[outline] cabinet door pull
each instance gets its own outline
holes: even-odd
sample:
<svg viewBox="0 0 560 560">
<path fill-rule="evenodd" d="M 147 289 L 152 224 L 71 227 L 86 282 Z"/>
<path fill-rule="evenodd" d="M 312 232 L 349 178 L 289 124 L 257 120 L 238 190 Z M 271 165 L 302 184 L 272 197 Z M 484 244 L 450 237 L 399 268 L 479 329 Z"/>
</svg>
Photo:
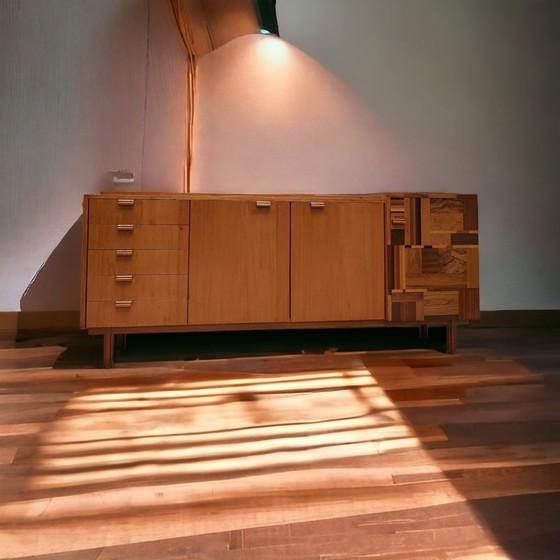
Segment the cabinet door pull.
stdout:
<svg viewBox="0 0 560 560">
<path fill-rule="evenodd" d="M 117 257 L 131 257 L 133 254 L 133 250 L 131 249 L 117 249 L 116 252 Z"/>
<path fill-rule="evenodd" d="M 267 208 L 271 207 L 271 201 L 263 200 L 257 200 L 256 202 L 256 206 L 260 208 Z"/>
<path fill-rule="evenodd" d="M 116 301 L 115 302 L 115 307 L 118 308 L 130 308 L 132 305 L 132 300 L 118 300 Z"/>
<path fill-rule="evenodd" d="M 133 275 L 116 275 L 114 279 L 118 282 L 131 282 L 133 279 Z"/>
<path fill-rule="evenodd" d="M 132 224 L 118 224 L 117 226 L 117 230 L 120 231 L 133 231 L 134 229 L 134 225 Z"/>
<path fill-rule="evenodd" d="M 118 198 L 117 203 L 119 206 L 133 206 L 135 202 L 135 200 L 133 199 L 119 199 Z"/>
<path fill-rule="evenodd" d="M 314 209 L 321 209 L 325 207 L 325 202 L 319 201 L 314 201 L 310 202 L 310 207 Z"/>
</svg>

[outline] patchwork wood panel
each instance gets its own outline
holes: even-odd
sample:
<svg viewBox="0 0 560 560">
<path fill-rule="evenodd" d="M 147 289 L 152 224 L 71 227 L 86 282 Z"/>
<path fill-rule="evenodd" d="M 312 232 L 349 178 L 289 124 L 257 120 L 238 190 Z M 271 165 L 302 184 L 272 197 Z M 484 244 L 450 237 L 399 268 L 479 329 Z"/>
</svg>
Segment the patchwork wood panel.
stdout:
<svg viewBox="0 0 560 560">
<path fill-rule="evenodd" d="M 463 202 L 463 215 L 464 229 L 467 231 L 478 230 L 478 222 L 477 199 L 477 195 L 463 195 L 459 198 L 461 198 Z"/>
<path fill-rule="evenodd" d="M 406 220 L 405 203 L 405 199 L 401 197 L 391 198 L 389 206 L 389 220 L 391 245 L 396 245 L 398 246 L 406 244 L 406 237 L 405 226 Z"/>
<path fill-rule="evenodd" d="M 393 302 L 392 305 L 392 313 L 393 321 L 402 322 L 415 322 L 417 319 L 416 306 L 416 302 L 401 302 L 397 303 Z"/>
<path fill-rule="evenodd" d="M 467 278 L 467 289 L 479 289 L 479 247 L 466 248 L 467 264 L 466 268 Z"/>
<path fill-rule="evenodd" d="M 479 318 L 479 265 L 477 195 L 436 194 L 395 196 L 390 199 L 389 210 L 388 284 L 388 319 L 402 322 L 444 318 L 465 321 Z"/>
<path fill-rule="evenodd" d="M 451 287 L 458 288 L 466 288 L 466 274 L 406 274 L 406 288 L 446 289 Z"/>
<path fill-rule="evenodd" d="M 431 227 L 431 217 L 430 198 L 421 198 L 421 244 L 426 246 L 432 244 L 431 235 L 432 228 Z"/>
<path fill-rule="evenodd" d="M 465 249 L 457 249 L 450 246 L 445 248 L 427 248 L 421 249 L 421 272 L 425 274 L 465 274 L 467 265 L 467 254 Z"/>
<path fill-rule="evenodd" d="M 421 222 L 420 199 L 414 198 L 407 198 L 405 201 L 405 216 L 406 220 L 405 227 L 405 245 L 416 245 L 421 243 L 421 235 L 420 226 Z"/>
<path fill-rule="evenodd" d="M 455 232 L 464 230 L 463 209 L 463 203 L 460 199 L 440 198 L 430 198 L 430 227 L 432 232 Z"/>
<path fill-rule="evenodd" d="M 423 271 L 423 255 L 422 257 L 423 248 L 406 248 L 406 273 L 412 273 L 421 274 Z"/>
<path fill-rule="evenodd" d="M 451 245 L 478 245 L 478 233 L 456 233 L 451 235 Z"/>
<path fill-rule="evenodd" d="M 424 296 L 424 301 L 425 315 L 434 317 L 437 316 L 459 316 L 459 308 L 460 296 L 458 291 L 455 290 L 451 291 L 436 291 L 426 292 Z"/>
<path fill-rule="evenodd" d="M 424 292 L 420 291 L 416 292 L 404 292 L 391 294 L 391 304 L 392 320 L 401 322 L 420 321 L 424 319 Z"/>
<path fill-rule="evenodd" d="M 404 245 L 405 243 L 405 233 L 404 229 L 400 229 L 394 228 L 392 229 L 391 230 L 391 244 L 397 246 Z"/>
<path fill-rule="evenodd" d="M 460 316 L 468 321 L 480 319 L 479 290 L 467 288 L 467 289 L 460 292 L 461 299 L 460 300 Z"/>
<path fill-rule="evenodd" d="M 452 239 L 451 241 L 452 235 L 449 233 L 441 233 L 429 232 L 428 235 L 429 242 L 428 245 L 435 246 L 444 247 L 452 244 Z"/>
</svg>

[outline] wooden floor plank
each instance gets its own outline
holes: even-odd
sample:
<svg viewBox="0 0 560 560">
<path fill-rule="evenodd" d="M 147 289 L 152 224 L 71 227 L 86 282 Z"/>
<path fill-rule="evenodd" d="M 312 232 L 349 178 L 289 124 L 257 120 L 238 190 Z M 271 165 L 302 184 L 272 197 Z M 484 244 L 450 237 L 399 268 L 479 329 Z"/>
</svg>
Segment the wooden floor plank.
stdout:
<svg viewBox="0 0 560 560">
<path fill-rule="evenodd" d="M 171 362 L 128 361 L 109 371 L 92 366 L 89 355 L 95 344 L 74 334 L 5 339 L 0 352 L 0 490 L 0 549 L 5 558 L 56 560 L 174 560 L 189 558 L 217 560 L 354 560 L 361 558 L 480 560 L 484 559 L 553 560 L 560 545 L 557 528 L 560 522 L 560 356 L 553 336 L 527 332 L 521 349 L 516 334 L 510 347 L 507 331 L 489 337 L 469 333 L 466 344 L 454 357 L 430 349 L 243 357 Z"/>
</svg>

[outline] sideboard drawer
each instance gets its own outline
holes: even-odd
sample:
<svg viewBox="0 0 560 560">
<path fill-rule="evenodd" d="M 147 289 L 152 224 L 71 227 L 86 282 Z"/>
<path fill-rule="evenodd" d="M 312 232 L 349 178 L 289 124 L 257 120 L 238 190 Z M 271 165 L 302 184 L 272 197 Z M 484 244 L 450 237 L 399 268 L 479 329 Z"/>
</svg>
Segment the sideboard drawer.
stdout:
<svg viewBox="0 0 560 560">
<path fill-rule="evenodd" d="M 116 250 L 89 250 L 87 260 L 87 277 L 104 275 L 129 274 L 135 275 L 142 274 L 183 275 L 188 273 L 188 250 Z"/>
<path fill-rule="evenodd" d="M 188 249 L 188 225 L 138 225 L 131 223 L 111 224 L 113 225 L 95 224 L 89 226 L 89 232 L 88 245 L 89 249 Z"/>
<path fill-rule="evenodd" d="M 117 300 L 109 302 L 88 302 L 86 306 L 86 328 L 132 327 L 182 325 L 186 323 L 187 303 L 186 299 L 178 300 Z"/>
<path fill-rule="evenodd" d="M 180 224 L 184 225 L 189 223 L 189 201 L 181 200 L 152 199 L 148 200 L 123 197 L 111 199 L 90 199 L 89 204 L 89 224 L 115 224 L 122 223 L 145 224 Z"/>
<path fill-rule="evenodd" d="M 95 301 L 140 300 L 178 300 L 187 296 L 187 275 L 137 275 L 119 274 L 107 276 L 89 276 L 88 281 L 87 298 L 88 302 Z"/>
</svg>

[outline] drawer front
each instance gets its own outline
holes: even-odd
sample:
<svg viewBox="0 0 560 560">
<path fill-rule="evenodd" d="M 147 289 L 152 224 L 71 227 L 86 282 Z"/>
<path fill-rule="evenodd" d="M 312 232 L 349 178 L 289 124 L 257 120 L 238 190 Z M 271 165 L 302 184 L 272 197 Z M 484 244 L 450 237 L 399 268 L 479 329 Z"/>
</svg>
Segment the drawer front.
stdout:
<svg viewBox="0 0 560 560">
<path fill-rule="evenodd" d="M 186 298 L 187 290 L 187 276 L 163 275 L 124 275 L 120 274 L 109 276 L 88 276 L 87 291 L 87 301 L 105 301 L 130 300 L 134 301 L 141 300 L 177 300 Z"/>
<path fill-rule="evenodd" d="M 93 224 L 89 226 L 88 249 L 188 249 L 188 226 L 184 225 L 139 225 L 126 223 L 116 225 Z"/>
<path fill-rule="evenodd" d="M 179 224 L 184 225 L 189 223 L 189 201 L 185 200 L 163 199 L 136 199 L 132 198 L 97 199 L 90 199 L 88 210 L 90 224 L 111 224 L 126 223 L 155 225 L 160 224 Z"/>
<path fill-rule="evenodd" d="M 88 302 L 86 308 L 86 328 L 119 327 L 136 327 L 182 325 L 186 323 L 186 315 L 187 303 L 185 298 L 180 300 L 149 300 L 102 302 Z"/>
<path fill-rule="evenodd" d="M 139 274 L 158 274 L 183 275 L 188 273 L 188 250 L 130 250 L 117 252 L 117 250 L 90 250 L 88 253 L 87 276 Z"/>
</svg>

